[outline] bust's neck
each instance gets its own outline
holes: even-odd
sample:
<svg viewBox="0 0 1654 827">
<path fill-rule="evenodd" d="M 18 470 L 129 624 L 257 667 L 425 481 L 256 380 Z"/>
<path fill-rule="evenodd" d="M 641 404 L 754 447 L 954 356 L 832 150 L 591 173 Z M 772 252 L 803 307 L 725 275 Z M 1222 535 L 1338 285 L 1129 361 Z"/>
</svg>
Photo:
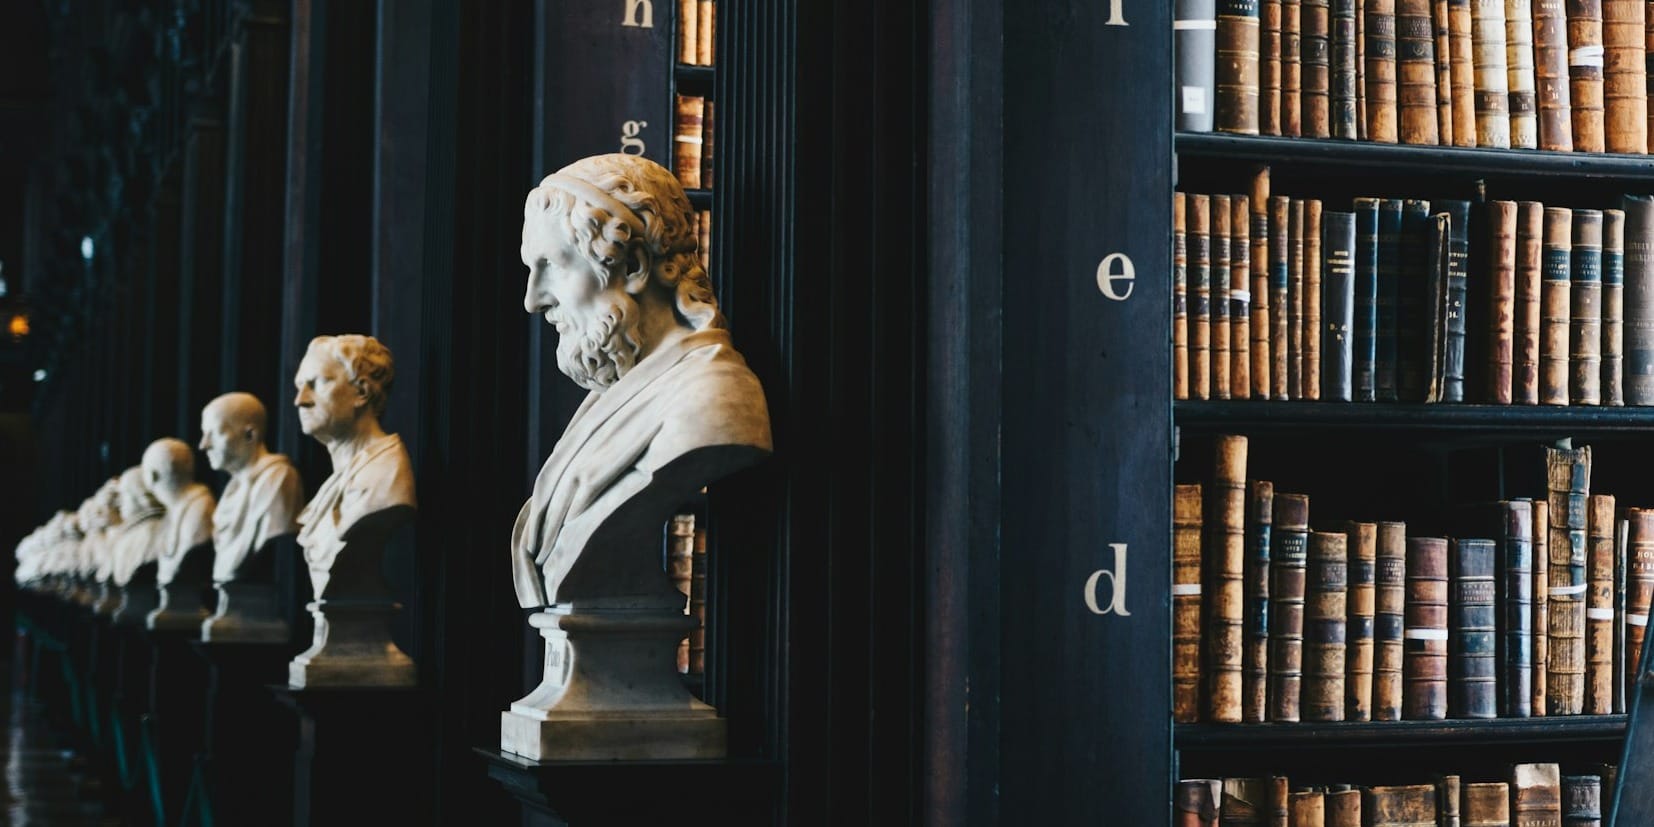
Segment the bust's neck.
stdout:
<svg viewBox="0 0 1654 827">
<path fill-rule="evenodd" d="M 639 309 L 639 322 L 635 333 L 641 345 L 637 358 L 638 363 L 655 352 L 675 343 L 693 331 L 678 320 L 669 296 L 666 291 L 652 288 L 643 290 L 637 297 Z"/>
<path fill-rule="evenodd" d="M 251 477 L 258 469 L 270 452 L 263 444 L 258 444 L 244 464 L 233 472 L 231 476 L 232 480 L 244 484 L 248 483 Z"/>
<path fill-rule="evenodd" d="M 355 422 L 352 428 L 343 438 L 330 442 L 327 446 L 330 456 L 334 473 L 339 473 L 349 465 L 358 454 L 387 435 L 380 426 L 375 415 L 364 412 Z"/>
</svg>

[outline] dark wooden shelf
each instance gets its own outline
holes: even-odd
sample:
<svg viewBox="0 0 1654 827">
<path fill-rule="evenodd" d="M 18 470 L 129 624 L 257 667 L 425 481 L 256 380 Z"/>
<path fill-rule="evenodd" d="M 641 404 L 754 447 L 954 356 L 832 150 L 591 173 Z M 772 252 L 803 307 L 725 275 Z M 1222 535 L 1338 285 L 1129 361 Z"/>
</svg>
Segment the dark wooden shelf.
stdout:
<svg viewBox="0 0 1654 827">
<path fill-rule="evenodd" d="M 1175 424 L 1191 433 L 1230 430 L 1261 431 L 1308 428 L 1436 432 L 1472 432 L 1489 435 L 1504 434 L 1526 438 L 1553 435 L 1560 437 L 1654 431 L 1654 407 L 1532 406 L 1469 404 L 1430 404 L 1363 402 L 1293 402 L 1238 400 L 1232 401 L 1179 401 L 1173 404 Z"/>
<path fill-rule="evenodd" d="M 673 65 L 678 94 L 696 95 L 709 98 L 714 94 L 715 67 L 692 65 L 678 63 Z"/>
<path fill-rule="evenodd" d="M 712 190 L 704 189 L 689 189 L 685 191 L 692 206 L 697 210 L 708 209 L 712 206 L 713 196 Z"/>
<path fill-rule="evenodd" d="M 1178 133 L 1175 137 L 1175 151 L 1181 155 L 1229 158 L 1263 162 L 1338 166 L 1341 174 L 1360 173 L 1364 169 L 1377 176 L 1413 173 L 1440 173 L 1461 176 L 1467 173 L 1519 177 L 1607 178 L 1625 181 L 1654 181 L 1654 156 L 1405 145 L 1338 140 L 1250 136 L 1215 133 Z"/>
<path fill-rule="evenodd" d="M 1174 741 L 1178 750 L 1255 750 L 1271 748 L 1305 748 L 1410 745 L 1460 746 L 1509 743 L 1614 741 L 1625 737 L 1628 715 L 1568 716 L 1474 720 L 1260 724 L 1181 724 L 1174 727 Z"/>
</svg>

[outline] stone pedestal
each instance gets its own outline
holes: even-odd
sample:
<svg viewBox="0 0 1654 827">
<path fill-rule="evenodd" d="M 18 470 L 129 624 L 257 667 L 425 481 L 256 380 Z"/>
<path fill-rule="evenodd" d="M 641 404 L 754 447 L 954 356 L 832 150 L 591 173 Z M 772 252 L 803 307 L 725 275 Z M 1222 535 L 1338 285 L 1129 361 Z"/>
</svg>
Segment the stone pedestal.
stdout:
<svg viewBox="0 0 1654 827">
<path fill-rule="evenodd" d="M 111 615 L 111 620 L 115 625 L 124 627 L 131 626 L 142 627 L 146 625 L 147 617 L 155 610 L 160 599 L 152 578 L 146 582 L 140 583 L 136 579 L 121 590 L 121 601 Z M 153 566 L 149 566 L 150 572 L 153 573 Z"/>
<path fill-rule="evenodd" d="M 696 699 L 684 685 L 675 667 L 678 643 L 695 623 L 690 617 L 667 609 L 595 609 L 558 606 L 531 616 L 530 622 L 545 638 L 545 668 L 541 685 L 502 714 L 501 750 L 534 760 L 662 760 L 722 758 L 726 753 L 726 725 L 713 708 Z"/>
<path fill-rule="evenodd" d="M 283 644 L 291 639 L 292 630 L 280 616 L 276 586 L 263 583 L 244 583 L 231 581 L 216 584 L 218 599 L 216 612 L 201 624 L 201 640 L 230 643 L 266 643 Z"/>
<path fill-rule="evenodd" d="M 93 612 L 97 615 L 107 617 L 118 607 L 120 599 L 120 589 L 107 581 L 99 582 L 92 606 Z"/>
<path fill-rule="evenodd" d="M 293 825 L 425 824 L 433 822 L 431 791 L 435 787 L 430 699 L 423 691 L 409 688 L 313 688 L 271 687 L 279 701 L 298 713 L 297 748 L 293 755 Z"/>
<path fill-rule="evenodd" d="M 159 601 L 157 608 L 147 616 L 146 624 L 151 630 L 186 632 L 189 639 L 198 639 L 203 620 L 207 617 L 205 595 L 210 576 L 212 561 L 212 549 L 209 543 L 186 551 L 185 556 L 179 563 L 171 579 L 158 587 Z"/>
<path fill-rule="evenodd" d="M 200 751 L 195 755 L 186 817 L 193 815 L 199 824 L 291 824 L 291 790 L 296 731 L 291 711 L 280 706 L 267 687 L 285 681 L 291 648 L 285 643 L 234 643 L 198 641 L 191 647 L 206 667 L 207 679 Z"/>
<path fill-rule="evenodd" d="M 148 769 L 150 790 L 160 792 L 160 824 L 178 823 L 182 814 L 196 753 L 200 751 L 202 739 L 202 709 L 206 702 L 207 676 L 205 665 L 189 648 L 198 635 L 199 624 L 178 629 L 151 629 L 148 634 L 151 649 L 148 710 L 142 719 L 146 759 L 142 764 Z"/>
<path fill-rule="evenodd" d="M 778 762 L 749 760 L 654 761 L 645 763 L 532 761 L 510 753 L 479 749 L 489 777 L 500 783 L 520 806 L 523 827 L 564 827 L 568 825 L 717 824 L 780 824 L 777 803 L 784 786 Z"/>
<path fill-rule="evenodd" d="M 313 644 L 289 664 L 289 685 L 294 688 L 363 686 L 382 687 L 411 687 L 417 685 L 417 672 L 414 662 L 395 645 L 390 632 L 390 620 L 401 604 L 385 599 L 345 599 L 329 598 L 306 604 L 314 620 Z"/>
</svg>

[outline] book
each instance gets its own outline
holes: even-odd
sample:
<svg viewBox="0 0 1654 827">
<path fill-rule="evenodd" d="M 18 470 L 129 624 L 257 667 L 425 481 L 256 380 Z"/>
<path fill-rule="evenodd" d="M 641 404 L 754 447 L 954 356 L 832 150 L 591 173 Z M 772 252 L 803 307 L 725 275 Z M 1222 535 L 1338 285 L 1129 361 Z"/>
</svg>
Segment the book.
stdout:
<svg viewBox="0 0 1654 827">
<path fill-rule="evenodd" d="M 1273 776 L 1268 779 L 1268 809 L 1263 823 L 1267 825 L 1275 825 L 1279 827 L 1290 827 L 1290 792 L 1289 779 L 1284 776 Z"/>
<path fill-rule="evenodd" d="M 696 29 L 697 57 L 697 65 L 712 66 L 715 60 L 716 5 L 714 0 L 698 0 L 698 21 Z"/>
<path fill-rule="evenodd" d="M 705 526 L 696 528 L 693 543 L 691 585 L 689 597 L 689 614 L 694 622 L 687 635 L 687 673 L 691 675 L 705 675 L 705 633 L 706 627 L 708 534 Z"/>
<path fill-rule="evenodd" d="M 715 107 L 714 102 L 709 100 L 704 102 L 703 111 L 703 126 L 700 169 L 701 173 L 701 188 L 706 189 L 714 189 L 715 160 L 714 155 L 714 141 Z"/>
<path fill-rule="evenodd" d="M 1471 8 L 1475 137 L 1477 147 L 1510 148 L 1512 144 L 1509 105 L 1509 82 L 1507 66 L 1505 0 L 1475 0 Z"/>
<path fill-rule="evenodd" d="M 1400 142 L 1409 144 L 1432 145 L 1438 144 L 1436 44 L 1433 35 L 1430 0 L 1395 0 L 1397 86 Z"/>
<path fill-rule="evenodd" d="M 1602 823 L 1601 794 L 1601 778 L 1594 775 L 1580 775 L 1578 776 L 1563 776 L 1561 780 L 1562 812 L 1562 824 L 1568 827 L 1599 827 Z"/>
<path fill-rule="evenodd" d="M 1509 94 L 1508 105 L 1512 148 L 1537 149 L 1538 138 L 1533 38 L 1534 30 L 1532 0 L 1505 0 L 1507 79 Z"/>
<path fill-rule="evenodd" d="M 1207 720 L 1218 722 L 1241 722 L 1242 661 L 1246 479 L 1248 442 L 1245 436 L 1226 436 L 1217 437 L 1215 448 L 1215 469 L 1206 504 L 1206 521 L 1210 528 L 1206 539 L 1207 601 L 1206 629 L 1207 655 Z"/>
<path fill-rule="evenodd" d="M 1363 809 L 1365 817 L 1369 818 L 1368 827 L 1429 827 L 1436 824 L 1437 812 L 1436 808 L 1437 792 L 1435 785 L 1424 784 L 1401 786 L 1375 786 L 1365 789 L 1363 796 Z"/>
<path fill-rule="evenodd" d="M 1324 803 L 1324 794 L 1321 790 L 1309 789 L 1292 792 L 1290 827 L 1325 827 Z"/>
<path fill-rule="evenodd" d="M 1271 812 L 1271 795 L 1273 787 L 1270 778 L 1226 778 L 1222 779 L 1222 796 L 1219 808 L 1221 823 L 1227 825 L 1263 825 Z"/>
<path fill-rule="evenodd" d="M 1345 524 L 1347 571 L 1345 682 L 1346 707 L 1344 719 L 1352 721 L 1373 720 L 1377 544 L 1377 525 L 1373 523 L 1350 522 Z"/>
<path fill-rule="evenodd" d="M 1289 378 L 1288 367 L 1292 355 L 1289 351 L 1291 306 L 1290 299 L 1290 264 L 1292 257 L 1289 241 L 1289 227 L 1292 214 L 1291 200 L 1283 196 L 1273 196 L 1269 198 L 1270 210 L 1269 246 L 1270 266 L 1270 299 L 1273 310 L 1270 318 L 1271 388 L 1270 399 L 1289 400 Z"/>
<path fill-rule="evenodd" d="M 698 17 L 697 0 L 678 0 L 678 18 L 677 22 L 678 44 L 678 62 L 688 65 L 699 65 L 698 40 Z"/>
<path fill-rule="evenodd" d="M 1629 508 L 1626 513 L 1629 526 L 1627 561 L 1626 634 L 1627 674 L 1633 676 L 1640 675 L 1643 669 L 1644 643 L 1651 605 L 1654 601 L 1654 509 Z"/>
<path fill-rule="evenodd" d="M 1533 513 L 1531 500 L 1516 499 L 1500 503 L 1502 522 L 1500 589 L 1498 601 L 1502 615 L 1499 657 L 1500 669 L 1500 714 L 1511 717 L 1530 717 L 1532 709 L 1533 640 L 1532 631 L 1533 609 Z"/>
<path fill-rule="evenodd" d="M 1189 321 L 1189 356 L 1190 398 L 1202 400 L 1211 398 L 1211 289 L 1210 196 L 1192 193 L 1188 198 L 1187 233 L 1188 258 L 1187 277 L 1190 302 Z"/>
<path fill-rule="evenodd" d="M 1303 0 L 1281 0 L 1281 82 L 1280 87 L 1281 135 L 1291 137 L 1302 136 L 1302 91 L 1303 87 L 1302 36 L 1302 10 Z"/>
<path fill-rule="evenodd" d="M 1470 0 L 1448 0 L 1452 72 L 1452 113 L 1453 119 L 1452 142 L 1454 146 L 1471 147 L 1477 146 L 1476 72 L 1473 51 L 1473 17 Z"/>
<path fill-rule="evenodd" d="M 703 130 L 704 97 L 679 95 L 676 104 L 676 121 L 674 137 L 674 159 L 673 168 L 681 184 L 687 189 L 696 189 L 701 187 L 700 171 L 701 149 Z"/>
<path fill-rule="evenodd" d="M 1229 289 L 1232 265 L 1230 258 L 1230 224 L 1232 217 L 1230 198 L 1225 195 L 1211 195 L 1211 225 L 1210 237 L 1211 255 L 1210 277 L 1211 309 L 1210 332 L 1210 399 L 1229 399 L 1231 390 L 1231 365 L 1230 342 L 1232 332 L 1229 316 Z"/>
<path fill-rule="evenodd" d="M 1287 311 L 1288 325 L 1287 398 L 1298 401 L 1305 398 L 1304 370 L 1307 360 L 1305 348 L 1306 288 L 1306 242 L 1307 202 L 1303 199 L 1291 199 L 1288 229 L 1288 298 Z"/>
<path fill-rule="evenodd" d="M 1378 320 L 1378 217 L 1380 200 L 1375 198 L 1356 198 L 1354 204 L 1354 226 L 1355 240 L 1353 296 L 1354 300 L 1352 343 L 1352 393 L 1355 401 L 1374 401 L 1376 397 L 1376 371 Z"/>
<path fill-rule="evenodd" d="M 1341 789 L 1329 789 L 1325 794 L 1325 827 L 1362 827 L 1361 790 L 1351 787 Z"/>
<path fill-rule="evenodd" d="M 1353 387 L 1355 276 L 1355 214 L 1333 211 L 1325 216 L 1326 251 L 1324 281 L 1325 308 L 1321 352 L 1325 381 L 1321 389 L 1323 398 L 1335 401 L 1352 401 L 1354 397 Z"/>
<path fill-rule="evenodd" d="M 1525 201 L 1517 204 L 1513 354 L 1511 400 L 1514 404 L 1535 405 L 1538 401 L 1541 343 L 1541 308 L 1543 216 L 1545 208 L 1539 202 Z"/>
<path fill-rule="evenodd" d="M 1445 211 L 1432 215 L 1428 241 L 1429 258 L 1425 273 L 1427 288 L 1425 294 L 1430 314 L 1426 320 L 1427 330 L 1426 376 L 1427 380 L 1425 402 L 1443 402 L 1447 382 L 1450 334 L 1448 323 L 1452 261 L 1452 216 Z"/>
<path fill-rule="evenodd" d="M 1176 96 L 1176 128 L 1182 131 L 1211 132 L 1214 124 L 1216 25 L 1216 0 L 1176 0 L 1173 4 L 1173 24 L 1175 61 L 1174 65 Z"/>
<path fill-rule="evenodd" d="M 1448 714 L 1455 718 L 1497 718 L 1497 668 L 1496 543 L 1487 539 L 1454 539 L 1449 557 L 1451 586 L 1448 616 Z"/>
<path fill-rule="evenodd" d="M 1626 612 L 1629 582 L 1628 577 L 1629 545 L 1629 520 L 1619 519 L 1614 522 L 1614 579 L 1613 662 L 1612 713 L 1621 714 L 1627 711 L 1627 696 L 1629 674 L 1627 664 Z"/>
<path fill-rule="evenodd" d="M 1454 131 L 1456 122 L 1454 110 L 1452 36 L 1450 4 L 1453 0 L 1432 0 L 1432 15 L 1436 85 L 1436 112 L 1438 127 L 1439 143 L 1444 146 L 1454 145 Z"/>
<path fill-rule="evenodd" d="M 1546 448 L 1549 498 L 1549 630 L 1547 708 L 1549 714 L 1580 714 L 1584 707 L 1585 663 L 1586 522 L 1591 448 L 1553 448 Z"/>
<path fill-rule="evenodd" d="M 1331 137 L 1331 49 L 1331 25 L 1329 0 L 1301 0 L 1301 48 L 1302 82 L 1301 117 L 1303 137 L 1326 138 Z"/>
<path fill-rule="evenodd" d="M 1174 193 L 1172 210 L 1173 222 L 1172 314 L 1173 372 L 1173 399 L 1183 400 L 1189 398 L 1189 331 L 1187 278 L 1186 199 L 1184 193 Z"/>
<path fill-rule="evenodd" d="M 1259 92 L 1260 50 L 1259 0 L 1218 0 L 1215 37 L 1215 75 L 1214 128 L 1218 131 L 1254 135 L 1259 133 Z"/>
<path fill-rule="evenodd" d="M 1330 104 L 1331 137 L 1348 140 L 1357 140 L 1359 135 L 1357 65 L 1356 0 L 1331 0 L 1331 51 L 1330 55 L 1331 73 Z"/>
<path fill-rule="evenodd" d="M 1626 219 L 1625 239 L 1623 377 L 1625 404 L 1643 406 L 1654 404 L 1654 196 L 1627 196 L 1621 200 Z"/>
<path fill-rule="evenodd" d="M 1575 209 L 1572 218 L 1572 238 L 1570 266 L 1570 398 L 1570 404 L 1596 405 L 1600 403 L 1601 351 L 1601 259 L 1603 216 L 1599 210 Z"/>
<path fill-rule="evenodd" d="M 1541 498 L 1533 500 L 1533 617 L 1531 626 L 1533 638 L 1533 690 L 1531 714 L 1534 718 L 1547 715 L 1548 697 L 1549 621 L 1549 524 L 1547 499 Z"/>
<path fill-rule="evenodd" d="M 1294 722 L 1300 720 L 1308 533 L 1308 496 L 1277 492 L 1274 503 L 1269 617 L 1270 629 L 1269 676 L 1269 721 Z"/>
<path fill-rule="evenodd" d="M 1585 714 L 1609 714 L 1613 711 L 1614 647 L 1615 536 L 1617 525 L 1615 517 L 1615 498 L 1611 495 L 1590 495 L 1588 502 L 1586 620 L 1586 673 L 1584 710 Z"/>
<path fill-rule="evenodd" d="M 1230 348 L 1229 397 L 1236 399 L 1250 398 L 1251 368 L 1250 340 L 1251 336 L 1250 285 L 1251 270 L 1250 253 L 1250 199 L 1246 194 L 1231 195 L 1229 297 Z"/>
<path fill-rule="evenodd" d="M 1556 827 L 1561 824 L 1562 809 L 1561 777 L 1558 765 L 1553 763 L 1516 764 L 1512 769 L 1511 792 L 1511 827 Z"/>
<path fill-rule="evenodd" d="M 1428 288 L 1428 274 L 1439 262 L 1433 259 L 1433 253 L 1431 241 L 1435 226 L 1428 200 L 1407 199 L 1402 208 L 1399 259 L 1393 289 L 1397 295 L 1395 328 L 1397 392 L 1401 401 L 1416 402 L 1426 400 L 1429 389 L 1429 368 L 1431 364 Z M 1386 289 L 1381 260 L 1380 281 L 1381 301 Z M 1384 343 L 1381 329 L 1380 360 L 1384 359 Z M 1384 229 L 1381 222 L 1381 246 Z M 1381 390 L 1380 399 L 1385 401 Z"/>
<path fill-rule="evenodd" d="M 1251 213 L 1250 241 L 1251 291 L 1251 348 L 1250 397 L 1267 400 L 1271 395 L 1272 337 L 1272 302 L 1270 242 L 1270 182 L 1269 167 L 1263 166 L 1254 171 L 1249 202 Z"/>
<path fill-rule="evenodd" d="M 1541 334 L 1539 396 L 1540 404 L 1567 405 L 1569 396 L 1569 344 L 1571 253 L 1573 234 L 1571 209 L 1548 207 L 1544 211 L 1541 310 Z"/>
<path fill-rule="evenodd" d="M 1373 720 L 1382 721 L 1401 720 L 1403 693 L 1405 605 L 1407 591 L 1406 572 L 1406 525 L 1399 522 L 1379 522 L 1376 531 L 1374 637 Z"/>
<path fill-rule="evenodd" d="M 1572 151 L 1574 147 L 1569 76 L 1569 49 L 1567 16 L 1563 0 L 1533 0 L 1535 71 L 1539 149 L 1555 151 Z"/>
<path fill-rule="evenodd" d="M 668 537 L 668 572 L 674 586 L 683 596 L 686 610 L 694 588 L 695 516 L 691 513 L 674 515 L 671 519 Z M 680 642 L 677 654 L 677 668 L 680 675 L 689 671 L 689 642 L 687 637 Z M 1195 564 L 1198 572 L 1198 556 Z"/>
<path fill-rule="evenodd" d="M 1615 209 L 1605 209 L 1603 213 L 1603 239 L 1601 255 L 1601 295 L 1602 317 L 1601 344 L 1601 405 L 1624 406 L 1623 368 L 1624 338 L 1624 268 L 1625 212 Z"/>
<path fill-rule="evenodd" d="M 1444 775 L 1437 780 L 1437 827 L 1462 827 L 1460 807 L 1462 794 L 1460 777 L 1456 775 Z"/>
<path fill-rule="evenodd" d="M 1282 80 L 1283 72 L 1282 53 L 1283 0 L 1260 0 L 1260 26 L 1259 121 L 1260 133 L 1264 135 L 1282 135 Z"/>
<path fill-rule="evenodd" d="M 1305 202 L 1305 214 L 1303 226 L 1304 257 L 1303 326 L 1301 377 L 1302 391 L 1300 398 L 1317 402 L 1321 397 L 1321 353 L 1323 290 L 1322 201 L 1308 198 Z"/>
<path fill-rule="evenodd" d="M 1467 332 L 1467 295 L 1469 274 L 1470 204 L 1465 201 L 1450 200 L 1437 202 L 1436 207 L 1448 215 L 1449 246 L 1443 324 L 1445 331 L 1441 401 L 1450 402 L 1461 402 L 1465 400 L 1465 360 Z"/>
<path fill-rule="evenodd" d="M 1646 0 L 1600 0 L 1604 53 L 1603 86 L 1605 131 L 1605 146 L 1608 152 L 1643 154 L 1648 153 L 1648 80 L 1646 68 Z"/>
<path fill-rule="evenodd" d="M 1402 360 L 1399 342 L 1399 314 L 1402 301 L 1400 287 L 1403 274 L 1404 211 L 1404 202 L 1399 199 L 1384 199 L 1379 205 L 1378 220 L 1376 286 L 1376 326 L 1375 391 L 1378 401 L 1395 401 L 1399 395 L 1399 373 Z M 1418 298 L 1409 294 L 1409 302 L 1416 302 Z"/>
<path fill-rule="evenodd" d="M 1602 0 L 1566 0 L 1567 40 L 1569 51 L 1569 81 L 1574 151 L 1601 152 L 1605 151 L 1604 117 Z"/>
<path fill-rule="evenodd" d="M 1173 720 L 1180 723 L 1194 723 L 1200 719 L 1201 674 L 1202 556 L 1202 487 L 1198 484 L 1174 485 L 1172 597 L 1173 613 Z"/>
<path fill-rule="evenodd" d="M 1331 532 L 1313 532 L 1310 537 L 1304 624 L 1304 656 L 1301 703 L 1301 719 L 1307 721 L 1344 721 L 1345 700 L 1347 581 L 1348 572 L 1347 541 L 1344 534 Z"/>
<path fill-rule="evenodd" d="M 1399 139 L 1397 37 L 1396 0 L 1365 0 L 1365 7 L 1360 17 L 1363 37 L 1362 88 L 1365 100 L 1366 140 L 1383 143 L 1397 143 Z"/>
<path fill-rule="evenodd" d="M 1464 827 L 1510 827 L 1509 786 L 1502 782 L 1487 782 L 1485 783 L 1467 783 L 1462 786 L 1462 804 L 1461 811 Z"/>
<path fill-rule="evenodd" d="M 1491 300 L 1486 312 L 1486 386 L 1483 390 L 1484 400 L 1497 404 L 1512 404 L 1515 339 L 1517 224 L 1517 204 L 1509 201 L 1493 201 L 1487 205 L 1487 255 L 1486 270 L 1489 280 L 1486 291 Z"/>
<path fill-rule="evenodd" d="M 1255 481 L 1249 484 L 1247 511 L 1248 515 L 1243 585 L 1242 720 L 1249 723 L 1264 722 L 1268 717 L 1268 696 L 1270 568 L 1274 495 L 1273 483 L 1266 481 Z"/>
<path fill-rule="evenodd" d="M 1405 642 L 1403 714 L 1406 720 L 1440 720 L 1446 717 L 1448 704 L 1447 669 L 1448 647 L 1448 555 L 1447 540 L 1442 538 L 1408 537 L 1407 542 L 1406 577 L 1407 585 L 1404 638 Z"/>
<path fill-rule="evenodd" d="M 1355 0 L 1354 24 L 1355 28 L 1355 100 L 1357 140 L 1366 141 L 1370 139 L 1366 108 L 1367 104 L 1366 85 L 1366 33 L 1365 29 L 1367 0 Z"/>
<path fill-rule="evenodd" d="M 1178 781 L 1176 800 L 1177 821 L 1175 827 L 1217 827 L 1219 815 L 1219 806 L 1222 800 L 1223 784 L 1222 779 L 1187 779 Z"/>
</svg>

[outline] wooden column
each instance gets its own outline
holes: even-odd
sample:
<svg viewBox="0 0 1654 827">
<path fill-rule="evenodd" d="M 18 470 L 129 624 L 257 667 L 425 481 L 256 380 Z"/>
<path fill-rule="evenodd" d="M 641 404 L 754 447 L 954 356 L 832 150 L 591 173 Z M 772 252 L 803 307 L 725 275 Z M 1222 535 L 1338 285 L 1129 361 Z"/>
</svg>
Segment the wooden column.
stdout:
<svg viewBox="0 0 1654 827">
<path fill-rule="evenodd" d="M 173 434 L 194 446 L 200 439 L 200 412 L 207 402 L 227 389 L 220 384 L 222 353 L 217 341 L 223 326 L 216 311 L 223 306 L 223 258 L 225 135 L 222 120 L 211 115 L 192 118 L 184 145 L 182 209 L 180 233 L 181 258 L 179 264 L 179 350 L 176 365 L 178 387 Z M 209 469 L 201 468 L 198 476 L 204 479 Z"/>
</svg>

